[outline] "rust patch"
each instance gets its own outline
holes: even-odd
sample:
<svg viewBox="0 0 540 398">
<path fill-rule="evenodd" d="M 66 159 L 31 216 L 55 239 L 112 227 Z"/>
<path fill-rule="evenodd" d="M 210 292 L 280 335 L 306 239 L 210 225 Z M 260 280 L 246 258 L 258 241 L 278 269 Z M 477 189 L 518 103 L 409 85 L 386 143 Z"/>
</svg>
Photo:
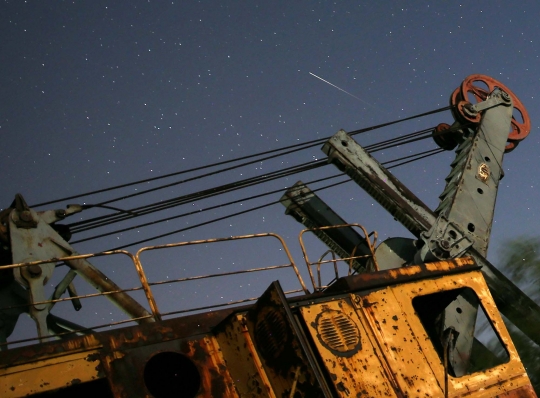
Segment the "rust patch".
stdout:
<svg viewBox="0 0 540 398">
<path fill-rule="evenodd" d="M 384 287 L 421 280 L 480 269 L 480 266 L 477 265 L 472 258 L 461 258 L 447 261 L 443 261 L 405 267 L 355 275 L 348 276 L 340 278 L 325 291 L 326 293 L 349 292 L 366 290 L 380 287 Z"/>
<path fill-rule="evenodd" d="M 537 396 L 531 384 L 512 390 L 504 393 L 497 396 L 499 398 L 537 398 Z"/>
</svg>

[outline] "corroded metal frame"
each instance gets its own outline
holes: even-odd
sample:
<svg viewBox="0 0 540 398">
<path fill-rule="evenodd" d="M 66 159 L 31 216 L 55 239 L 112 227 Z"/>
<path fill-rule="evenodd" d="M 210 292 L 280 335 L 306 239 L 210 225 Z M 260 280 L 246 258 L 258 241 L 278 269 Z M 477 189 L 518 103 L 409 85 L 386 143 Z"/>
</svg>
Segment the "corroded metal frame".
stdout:
<svg viewBox="0 0 540 398">
<path fill-rule="evenodd" d="M 239 240 L 269 237 L 273 237 L 279 241 L 289 261 L 287 264 L 265 267 L 254 268 L 246 270 L 235 271 L 189 277 L 155 282 L 150 282 L 148 286 L 152 286 L 185 281 L 233 275 L 254 272 L 285 268 L 292 268 L 304 293 L 309 294 L 309 291 L 306 286 L 287 246 L 282 237 L 274 233 L 260 233 L 258 234 L 253 234 L 210 239 L 198 240 L 159 245 L 146 247 L 139 249 L 135 255 L 136 260 L 141 264 L 140 258 L 142 253 L 147 251 L 186 246 Z M 187 310 L 176 311 L 160 314 L 157 316 L 169 315 L 220 307 L 248 302 L 256 300 L 258 298 L 248 298 L 250 299 L 241 300 L 227 303 L 189 309 Z M 295 290 L 287 293 L 299 292 L 301 290 Z"/>
<path fill-rule="evenodd" d="M 377 233 L 374 231 L 368 234 L 367 230 L 361 225 L 356 223 L 346 224 L 320 227 L 316 228 L 309 228 L 302 230 L 299 234 L 299 242 L 311 281 L 315 292 L 322 290 L 329 286 L 323 286 L 321 282 L 321 277 L 320 273 L 321 265 L 330 263 L 334 263 L 334 270 L 336 279 L 339 278 L 337 267 L 337 261 L 348 261 L 348 277 L 353 273 L 353 260 L 361 258 L 372 258 L 374 272 L 379 270 L 375 255 L 375 247 L 377 239 Z M 356 227 L 362 230 L 365 242 L 369 249 L 371 255 L 365 255 L 355 256 L 356 246 L 350 256 L 338 259 L 335 258 L 335 252 L 332 250 L 328 250 L 321 256 L 317 262 L 310 262 L 304 242 L 303 235 L 307 232 L 341 228 L 346 228 L 349 227 Z M 311 266 L 317 265 L 318 284 L 317 285 Z M 322 260 L 328 253 L 332 254 L 332 260 Z M 369 236 L 373 236 L 373 241 L 372 243 Z"/>
<path fill-rule="evenodd" d="M 141 286 L 131 288 L 114 290 L 105 292 L 100 292 L 83 295 L 77 295 L 63 298 L 59 298 L 29 303 L 21 305 L 2 307 L 0 310 L 4 310 L 19 307 L 26 307 L 30 305 L 48 305 L 50 310 L 56 303 L 67 301 L 73 302 L 80 299 L 111 295 L 143 290 L 152 313 L 146 316 L 134 317 L 117 322 L 108 323 L 104 325 L 100 325 L 89 328 L 85 328 L 49 336 L 42 336 L 41 340 L 49 338 L 93 330 L 110 326 L 133 322 L 145 322 L 159 320 L 158 316 L 159 312 L 149 285 L 141 265 L 133 254 L 124 250 L 115 250 L 89 254 L 82 254 L 29 262 L 10 264 L 11 265 L 0 266 L 0 270 L 14 269 L 47 263 L 59 263 L 74 260 L 85 260 L 89 258 L 106 256 L 120 254 L 128 256 L 134 264 Z M 10 344 L 28 342 L 40 339 L 40 337 L 11 341 L 7 343 L 0 343 L 0 347 Z"/>
<path fill-rule="evenodd" d="M 15 264 L 0 266 L 0 270 L 13 269 L 47 263 L 57 263 L 74 260 L 83 260 L 94 257 L 99 257 L 120 254 L 128 256 L 134 264 L 141 286 L 104 292 L 100 292 L 83 295 L 77 295 L 70 297 L 59 298 L 20 305 L 0 308 L 2 310 L 31 305 L 47 305 L 51 307 L 58 302 L 73 301 L 88 298 L 143 290 L 152 314 L 139 317 L 131 317 L 125 320 L 75 330 L 44 337 L 44 339 L 52 337 L 91 331 L 95 329 L 132 322 L 147 322 L 160 321 L 164 315 L 172 315 L 235 305 L 255 301 L 257 297 L 230 302 L 164 313 L 160 312 L 152 291 L 152 286 L 201 279 L 286 268 L 292 268 L 300 284 L 301 289 L 285 292 L 289 294 L 300 292 L 308 294 L 308 290 L 285 242 L 279 235 L 272 233 L 261 233 L 248 235 L 183 242 L 161 245 L 150 246 L 139 249 L 135 255 L 122 249 L 90 254 L 83 254 Z M 143 252 L 152 250 L 201 244 L 255 238 L 272 237 L 279 241 L 289 261 L 287 264 L 221 273 L 196 276 L 163 281 L 149 282 L 144 270 L 140 257 Z M 9 344 L 17 344 L 39 340 L 39 336 L 33 338 L 23 339 L 0 344 L 0 349 Z"/>
</svg>

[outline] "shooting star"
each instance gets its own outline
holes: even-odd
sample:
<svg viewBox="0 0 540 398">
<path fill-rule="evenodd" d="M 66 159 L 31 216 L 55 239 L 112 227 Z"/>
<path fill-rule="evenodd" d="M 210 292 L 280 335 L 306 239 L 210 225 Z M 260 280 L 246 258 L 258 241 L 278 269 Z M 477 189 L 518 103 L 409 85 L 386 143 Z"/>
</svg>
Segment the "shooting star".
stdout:
<svg viewBox="0 0 540 398">
<path fill-rule="evenodd" d="M 320 77 L 311 72 L 309 72 L 309 74 L 332 86 L 343 92 L 352 97 L 353 97 L 358 100 L 375 109 L 379 109 L 369 103 L 354 95 L 339 87 Z"/>
</svg>

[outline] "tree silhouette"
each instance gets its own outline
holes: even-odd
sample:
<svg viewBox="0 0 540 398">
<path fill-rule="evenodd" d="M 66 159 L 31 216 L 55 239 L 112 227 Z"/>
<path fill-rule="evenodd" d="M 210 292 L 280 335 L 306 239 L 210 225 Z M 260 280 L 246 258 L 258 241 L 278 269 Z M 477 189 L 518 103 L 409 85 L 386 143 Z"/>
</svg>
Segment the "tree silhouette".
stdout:
<svg viewBox="0 0 540 398">
<path fill-rule="evenodd" d="M 540 237 L 519 237 L 510 240 L 500 251 L 496 263 L 499 269 L 536 303 L 540 305 Z M 533 342 L 505 318 L 503 317 L 517 350 L 528 373 L 536 393 L 540 396 L 540 347 Z M 540 325 L 538 325 L 538 331 L 540 334 Z"/>
</svg>

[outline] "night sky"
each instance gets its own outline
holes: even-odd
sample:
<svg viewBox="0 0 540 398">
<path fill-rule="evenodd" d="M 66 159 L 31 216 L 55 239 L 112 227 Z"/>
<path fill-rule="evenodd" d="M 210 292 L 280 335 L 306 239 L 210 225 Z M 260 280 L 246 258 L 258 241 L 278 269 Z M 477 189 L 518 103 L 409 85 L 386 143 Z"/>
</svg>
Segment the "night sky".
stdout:
<svg viewBox="0 0 540 398">
<path fill-rule="evenodd" d="M 8 207 L 18 192 L 32 205 L 182 171 L 334 135 L 340 128 L 350 131 L 403 118 L 447 106 L 450 94 L 468 75 L 482 73 L 501 81 L 521 99 L 534 125 L 528 138 L 504 160 L 505 177 L 500 186 L 488 259 L 497 265 L 497 252 L 506 240 L 522 235 L 537 235 L 539 168 L 540 50 L 538 20 L 540 4 L 533 0 L 516 2 L 488 1 L 467 2 L 327 1 L 123 1 L 5 1 L 0 4 L 0 117 L 2 186 L 0 208 Z M 149 245 L 274 231 L 285 239 L 307 283 L 307 276 L 296 236 L 304 228 L 285 213 L 280 204 L 152 240 L 156 236 L 279 200 L 279 193 L 123 232 L 114 231 L 292 186 L 298 179 L 306 182 L 339 173 L 332 164 L 322 168 L 144 216 L 73 235 L 72 242 L 110 233 L 102 238 L 72 244 L 79 253 L 97 252 L 125 245 L 130 252 Z M 152 281 L 286 263 L 283 251 L 261 239 L 241 245 L 204 245 L 183 253 L 149 255 L 144 265 Z M 320 147 L 316 147 L 112 203 L 108 205 L 127 210 L 323 158 Z M 167 285 L 155 291 L 161 311 L 258 296 L 276 277 L 274 273 L 182 287 Z M 363 224 L 369 231 L 377 229 L 380 239 L 411 235 L 353 182 L 317 193 L 348 222 Z M 436 207 L 454 153 L 448 152 L 391 170 L 432 209 Z M 63 208 L 69 203 L 96 204 L 238 164 L 234 163 L 48 205 L 36 209 Z M 365 145 L 454 121 L 449 110 L 354 137 L 360 144 Z M 77 321 L 87 326 L 123 319 L 113 308 L 103 313 L 101 304 L 84 306 Z M 436 148 L 433 140 L 426 140 L 373 154 L 381 162 Z M 106 263 L 103 270 L 125 288 L 135 285 L 123 270 Z M 110 209 L 91 208 L 64 221 L 69 224 L 114 212 Z M 287 288 L 297 287 L 291 272 L 282 281 Z M 73 310 L 58 307 L 59 313 L 69 319 Z M 315 190 L 339 180 L 312 185 Z M 80 280 L 79 293 L 90 292 Z M 316 259 L 324 250 L 313 253 Z"/>
</svg>

